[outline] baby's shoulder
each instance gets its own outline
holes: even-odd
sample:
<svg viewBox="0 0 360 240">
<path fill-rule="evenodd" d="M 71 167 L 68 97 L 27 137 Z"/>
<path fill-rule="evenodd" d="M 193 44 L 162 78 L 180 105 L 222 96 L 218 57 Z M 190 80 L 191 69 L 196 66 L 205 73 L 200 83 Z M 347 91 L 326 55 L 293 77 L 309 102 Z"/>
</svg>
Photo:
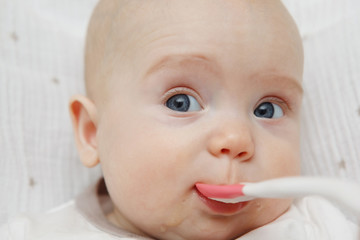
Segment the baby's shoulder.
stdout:
<svg viewBox="0 0 360 240">
<path fill-rule="evenodd" d="M 54 240 L 81 239 L 115 239 L 110 236 L 97 229 L 92 225 L 81 215 L 77 209 L 74 201 L 69 202 L 51 210 L 43 214 L 22 214 L 12 219 L 0 228 L 0 239 L 5 240 L 46 240 L 50 239 Z"/>
</svg>

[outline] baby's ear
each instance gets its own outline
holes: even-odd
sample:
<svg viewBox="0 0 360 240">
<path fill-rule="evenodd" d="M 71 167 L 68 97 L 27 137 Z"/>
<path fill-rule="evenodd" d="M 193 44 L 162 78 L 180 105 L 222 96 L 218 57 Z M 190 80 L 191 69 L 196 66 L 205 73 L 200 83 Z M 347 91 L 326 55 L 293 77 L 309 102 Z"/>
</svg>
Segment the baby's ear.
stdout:
<svg viewBox="0 0 360 240">
<path fill-rule="evenodd" d="M 97 126 L 97 111 L 96 107 L 92 101 L 86 97 L 81 95 L 76 95 L 71 98 L 69 106 L 70 113 L 75 136 L 76 143 L 80 158 L 83 164 L 87 167 L 92 167 L 96 166 L 99 162 L 99 158 L 98 154 L 96 138 Z"/>
</svg>

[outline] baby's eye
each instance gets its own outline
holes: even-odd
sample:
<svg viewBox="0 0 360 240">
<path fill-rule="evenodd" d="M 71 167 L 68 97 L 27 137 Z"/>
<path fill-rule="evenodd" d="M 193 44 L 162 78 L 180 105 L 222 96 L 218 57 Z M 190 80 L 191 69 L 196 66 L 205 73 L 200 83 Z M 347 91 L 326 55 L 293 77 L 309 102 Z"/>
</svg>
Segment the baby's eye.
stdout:
<svg viewBox="0 0 360 240">
<path fill-rule="evenodd" d="M 269 102 L 265 102 L 261 104 L 254 110 L 254 114 L 256 117 L 263 118 L 281 118 L 284 114 L 282 109 L 279 105 Z"/>
<path fill-rule="evenodd" d="M 195 98 L 189 95 L 183 94 L 178 94 L 173 96 L 166 101 L 166 105 L 169 109 L 180 112 L 188 112 L 199 111 L 203 109 Z"/>
</svg>

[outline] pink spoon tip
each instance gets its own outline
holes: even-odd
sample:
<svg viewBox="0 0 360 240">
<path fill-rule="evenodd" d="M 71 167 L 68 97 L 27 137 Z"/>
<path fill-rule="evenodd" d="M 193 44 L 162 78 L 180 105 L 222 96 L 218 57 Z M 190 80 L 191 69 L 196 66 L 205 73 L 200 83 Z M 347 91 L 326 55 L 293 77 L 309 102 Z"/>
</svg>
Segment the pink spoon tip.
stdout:
<svg viewBox="0 0 360 240">
<path fill-rule="evenodd" d="M 244 185 L 240 184 L 226 185 L 215 185 L 200 183 L 195 184 L 195 185 L 198 191 L 206 197 L 211 198 L 215 198 L 224 199 L 233 198 L 237 197 L 244 196 L 243 189 Z"/>
</svg>

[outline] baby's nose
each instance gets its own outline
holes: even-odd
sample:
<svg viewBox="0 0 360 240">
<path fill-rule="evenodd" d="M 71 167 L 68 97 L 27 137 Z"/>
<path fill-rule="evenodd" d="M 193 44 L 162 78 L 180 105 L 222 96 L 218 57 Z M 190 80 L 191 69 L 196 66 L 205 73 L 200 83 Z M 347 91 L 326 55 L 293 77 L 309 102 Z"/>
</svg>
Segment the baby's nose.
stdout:
<svg viewBox="0 0 360 240">
<path fill-rule="evenodd" d="M 246 124 L 233 121 L 228 121 L 223 123 L 223 125 L 216 128 L 210 137 L 208 143 L 208 151 L 213 155 L 217 157 L 227 156 L 231 159 L 236 159 L 240 161 L 246 161 L 251 159 L 254 153 L 254 144 L 252 135 L 251 130 Z"/>
</svg>

